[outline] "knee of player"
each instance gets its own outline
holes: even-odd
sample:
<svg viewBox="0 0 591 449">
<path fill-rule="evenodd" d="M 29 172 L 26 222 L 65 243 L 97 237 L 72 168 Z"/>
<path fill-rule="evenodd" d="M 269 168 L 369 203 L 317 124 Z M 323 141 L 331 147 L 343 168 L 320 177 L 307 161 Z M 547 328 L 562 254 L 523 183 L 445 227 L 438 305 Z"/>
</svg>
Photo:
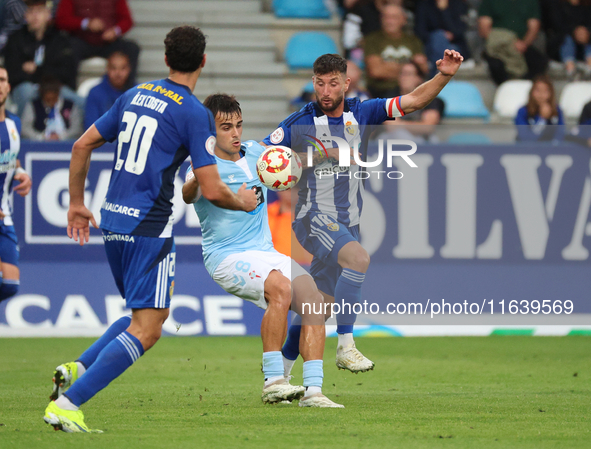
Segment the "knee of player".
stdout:
<svg viewBox="0 0 591 449">
<path fill-rule="evenodd" d="M 291 283 L 288 278 L 284 277 L 275 285 L 273 296 L 269 299 L 282 308 L 289 309 L 291 305 Z"/>
<path fill-rule="evenodd" d="M 155 329 L 150 332 L 144 335 L 142 339 L 141 340 L 142 346 L 143 346 L 145 351 L 146 351 L 156 344 L 159 339 L 160 339 L 161 335 L 161 329 Z"/>
<path fill-rule="evenodd" d="M 5 279 L 0 286 L 0 301 L 10 298 L 14 296 L 19 292 L 20 282 L 17 280 Z"/>
<path fill-rule="evenodd" d="M 351 255 L 348 259 L 348 268 L 358 271 L 363 272 L 367 271 L 370 263 L 370 257 L 368 253 L 364 249 L 360 249 L 362 250 L 357 251 Z"/>
</svg>

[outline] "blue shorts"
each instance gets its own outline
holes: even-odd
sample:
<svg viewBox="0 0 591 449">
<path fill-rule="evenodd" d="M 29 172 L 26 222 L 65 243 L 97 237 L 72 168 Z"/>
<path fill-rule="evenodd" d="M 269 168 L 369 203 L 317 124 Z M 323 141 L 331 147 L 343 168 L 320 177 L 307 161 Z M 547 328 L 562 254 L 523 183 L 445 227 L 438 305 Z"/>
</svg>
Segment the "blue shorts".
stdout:
<svg viewBox="0 0 591 449">
<path fill-rule="evenodd" d="M 2 263 L 6 263 L 18 266 L 19 258 L 19 252 L 17 236 L 14 229 L 14 226 L 8 226 L 0 225 L 0 260 Z"/>
<path fill-rule="evenodd" d="M 175 250 L 174 238 L 161 238 L 112 233 L 103 229 L 103 238 L 108 260 L 118 289 L 122 297 L 126 299 L 126 307 L 134 309 L 156 308 L 160 309 L 169 308 L 174 286 L 175 262 L 176 255 Z"/>
<path fill-rule="evenodd" d="M 344 245 L 352 241 L 359 241 L 359 226 L 347 227 L 325 214 L 313 212 L 294 222 L 292 226 L 297 239 L 306 250 L 314 256 L 309 270 L 317 285 L 319 290 L 333 297 L 335 287 L 342 270 L 338 263 L 338 253 Z"/>
</svg>

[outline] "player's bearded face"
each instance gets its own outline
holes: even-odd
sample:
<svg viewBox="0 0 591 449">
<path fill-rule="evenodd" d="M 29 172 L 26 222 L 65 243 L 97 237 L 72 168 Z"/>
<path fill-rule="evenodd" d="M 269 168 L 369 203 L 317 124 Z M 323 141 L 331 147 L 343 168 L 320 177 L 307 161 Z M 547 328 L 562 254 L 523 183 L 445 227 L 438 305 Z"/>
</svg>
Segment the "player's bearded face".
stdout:
<svg viewBox="0 0 591 449">
<path fill-rule="evenodd" d="M 332 112 L 341 106 L 350 81 L 345 75 L 338 73 L 331 74 L 314 76 L 314 87 L 316 100 L 322 111 L 327 112 Z"/>
</svg>

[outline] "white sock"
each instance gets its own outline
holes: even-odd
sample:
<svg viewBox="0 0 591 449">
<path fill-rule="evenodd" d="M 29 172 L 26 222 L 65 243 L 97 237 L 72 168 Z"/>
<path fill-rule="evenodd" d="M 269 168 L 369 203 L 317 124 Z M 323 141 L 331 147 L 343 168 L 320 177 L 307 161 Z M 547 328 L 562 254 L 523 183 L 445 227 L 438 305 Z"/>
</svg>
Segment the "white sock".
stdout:
<svg viewBox="0 0 591 449">
<path fill-rule="evenodd" d="M 296 360 L 290 360 L 283 356 L 284 373 L 284 377 L 288 377 L 289 376 L 294 365 Z"/>
<path fill-rule="evenodd" d="M 264 388 L 277 381 L 277 380 L 284 379 L 284 376 L 275 376 L 265 379 Z"/>
<path fill-rule="evenodd" d="M 344 348 L 348 348 L 354 345 L 353 333 L 346 333 L 344 334 L 338 334 L 338 346 L 342 346 Z"/>
<path fill-rule="evenodd" d="M 76 361 L 78 362 L 75 362 L 77 366 L 78 370 L 78 377 L 85 373 L 86 369 L 84 365 L 80 362 Z"/>
<path fill-rule="evenodd" d="M 317 393 L 322 393 L 322 388 L 318 386 L 310 386 L 306 387 L 305 397 L 308 397 Z"/>
<path fill-rule="evenodd" d="M 67 396 L 61 395 L 56 401 L 55 399 L 55 404 L 60 408 L 65 410 L 76 411 L 80 408 L 76 406 L 66 397 Z"/>
</svg>

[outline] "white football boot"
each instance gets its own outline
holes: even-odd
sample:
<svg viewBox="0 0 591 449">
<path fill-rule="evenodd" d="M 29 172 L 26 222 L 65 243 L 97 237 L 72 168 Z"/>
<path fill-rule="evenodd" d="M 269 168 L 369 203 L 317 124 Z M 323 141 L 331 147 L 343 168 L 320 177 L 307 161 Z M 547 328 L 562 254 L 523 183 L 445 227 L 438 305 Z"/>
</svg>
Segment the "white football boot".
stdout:
<svg viewBox="0 0 591 449">
<path fill-rule="evenodd" d="M 316 393 L 309 396 L 304 396 L 299 402 L 299 407 L 307 407 L 330 408 L 345 408 L 345 406 L 334 402 L 321 393 Z"/>
<path fill-rule="evenodd" d="M 375 364 L 367 358 L 358 350 L 356 348 L 354 342 L 352 346 L 345 348 L 342 345 L 337 347 L 336 364 L 339 369 L 345 369 L 354 373 L 365 372 L 374 369 Z"/>
<path fill-rule="evenodd" d="M 284 377 L 263 388 L 262 396 L 261 396 L 263 403 L 268 404 L 282 403 L 286 401 L 290 402 L 301 398 L 305 392 L 305 388 L 302 386 L 292 386 L 289 381 L 290 377 Z"/>
</svg>

